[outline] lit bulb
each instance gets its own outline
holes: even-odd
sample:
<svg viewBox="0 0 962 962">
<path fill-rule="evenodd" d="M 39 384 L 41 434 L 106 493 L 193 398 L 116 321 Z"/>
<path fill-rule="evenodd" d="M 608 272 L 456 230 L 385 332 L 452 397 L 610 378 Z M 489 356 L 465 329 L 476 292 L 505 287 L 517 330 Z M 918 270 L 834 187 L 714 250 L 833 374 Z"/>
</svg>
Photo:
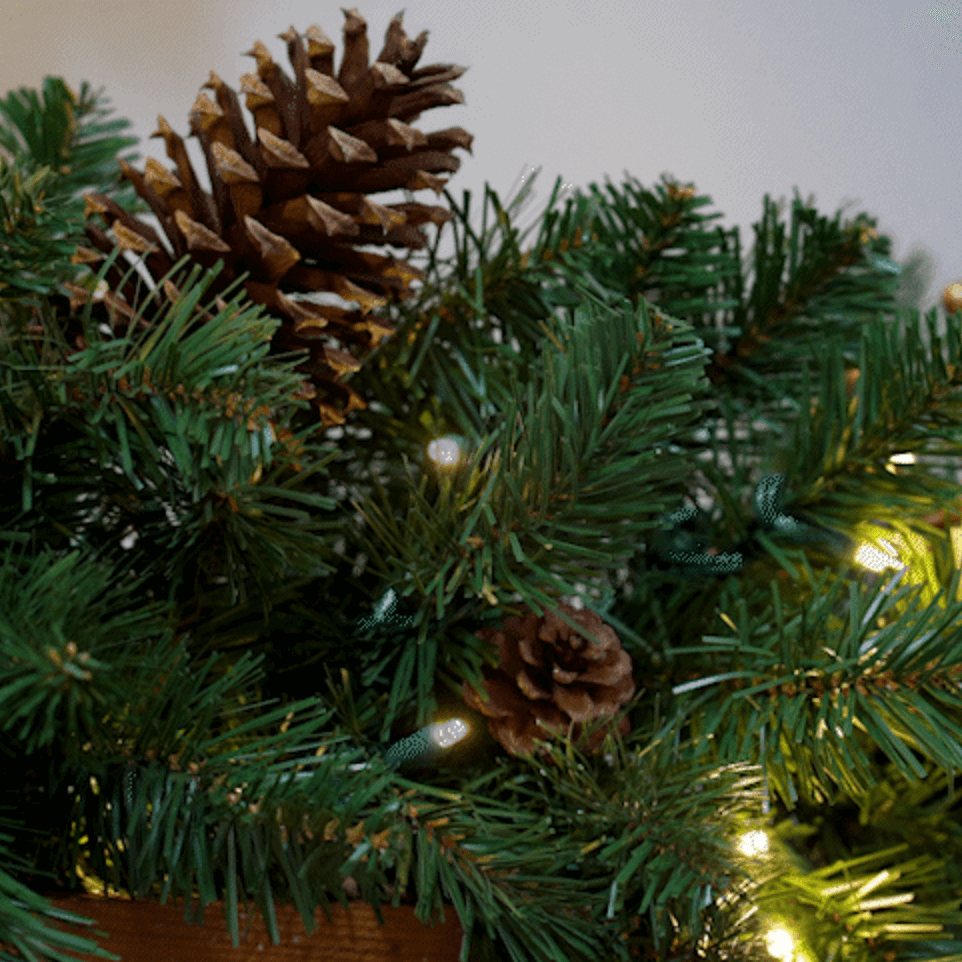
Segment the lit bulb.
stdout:
<svg viewBox="0 0 962 962">
<path fill-rule="evenodd" d="M 469 727 L 461 718 L 454 718 L 444 722 L 435 723 L 427 726 L 391 745 L 385 753 L 384 758 L 389 767 L 394 767 L 407 763 L 429 764 L 438 758 L 439 753 L 460 741 L 468 734 Z"/>
<path fill-rule="evenodd" d="M 469 728 L 465 721 L 459 718 L 455 718 L 445 722 L 434 723 L 431 727 L 429 737 L 439 748 L 446 749 L 460 741 L 468 734 Z"/>
<path fill-rule="evenodd" d="M 794 940 L 791 935 L 785 928 L 778 927 L 769 931 L 766 937 L 766 946 L 770 954 L 776 958 L 789 962 L 795 958 L 795 947 Z"/>
<path fill-rule="evenodd" d="M 904 568 L 904 564 L 900 560 L 894 547 L 884 539 L 878 539 L 878 545 L 862 544 L 855 553 L 855 561 L 863 567 L 875 572 L 881 572 L 890 568 L 897 570 Z"/>
<path fill-rule="evenodd" d="M 745 833 L 739 840 L 739 850 L 744 854 L 750 856 L 755 856 L 763 854 L 769 851 L 769 842 L 768 837 L 765 832 L 756 830 Z"/>
<path fill-rule="evenodd" d="M 427 448 L 428 457 L 438 465 L 444 467 L 456 466 L 462 457 L 462 449 L 457 437 L 448 436 L 431 441 Z"/>
<path fill-rule="evenodd" d="M 893 475 L 897 473 L 897 465 L 907 465 L 916 463 L 915 455 L 911 452 L 904 452 L 898 454 L 892 455 L 888 460 L 885 466 L 886 470 Z"/>
</svg>

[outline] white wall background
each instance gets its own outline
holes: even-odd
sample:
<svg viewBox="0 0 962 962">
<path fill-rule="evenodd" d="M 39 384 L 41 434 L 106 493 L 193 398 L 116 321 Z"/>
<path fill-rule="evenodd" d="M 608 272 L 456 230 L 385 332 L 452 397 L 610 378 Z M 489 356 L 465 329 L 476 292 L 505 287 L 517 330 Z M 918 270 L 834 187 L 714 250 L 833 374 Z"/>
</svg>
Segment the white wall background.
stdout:
<svg viewBox="0 0 962 962">
<path fill-rule="evenodd" d="M 457 83 L 467 104 L 427 111 L 417 123 L 425 131 L 459 124 L 475 134 L 473 157 L 462 152 L 462 168 L 449 185 L 457 198 L 469 187 L 477 213 L 486 180 L 504 200 L 525 165 L 542 166 L 533 213 L 546 201 L 556 176 L 578 187 L 610 176 L 617 184 L 625 170 L 650 187 L 664 170 L 710 194 L 726 228 L 738 224 L 746 252 L 754 241 L 750 226 L 761 214 L 763 194 L 790 199 L 794 185 L 828 215 L 851 199 L 845 218 L 866 209 L 895 241 L 896 260 L 921 246 L 936 264 L 924 305 L 935 304 L 945 285 L 962 277 L 962 3 L 907 0 L 597 0 L 406 0 L 405 27 L 410 37 L 431 30 L 422 63 L 455 62 L 471 68 Z M 298 0 L 23 0 L 0 0 L 0 92 L 21 86 L 39 86 L 45 74 L 62 75 L 75 89 L 82 79 L 106 88 L 117 114 L 132 119 L 142 152 L 167 163 L 161 140 L 148 140 L 160 113 L 186 137 L 188 110 L 211 69 L 233 86 L 255 63 L 241 54 L 258 38 L 286 65 L 282 30 L 318 24 L 342 48 L 343 15 L 339 3 Z M 358 10 L 368 23 L 373 57 L 379 52 L 387 24 L 403 0 L 368 0 Z M 201 154 L 191 139 L 189 148 L 198 162 Z"/>
</svg>

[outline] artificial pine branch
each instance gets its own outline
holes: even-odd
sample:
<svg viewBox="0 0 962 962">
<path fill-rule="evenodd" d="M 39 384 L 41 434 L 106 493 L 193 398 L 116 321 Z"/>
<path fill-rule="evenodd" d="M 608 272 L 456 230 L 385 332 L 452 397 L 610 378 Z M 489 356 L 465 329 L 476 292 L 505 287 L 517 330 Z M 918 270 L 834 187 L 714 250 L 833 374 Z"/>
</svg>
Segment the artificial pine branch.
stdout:
<svg viewBox="0 0 962 962">
<path fill-rule="evenodd" d="M 100 90 L 93 94 L 85 82 L 78 97 L 60 78 L 46 77 L 41 98 L 36 91 L 23 88 L 0 101 L 0 114 L 6 125 L 0 127 L 0 216 L 4 238 L 0 245 L 0 303 L 26 295 L 57 291 L 59 281 L 77 277 L 76 247 L 84 236 L 84 204 L 77 192 L 96 187 L 133 209 L 142 209 L 129 186 L 116 185 L 120 162 L 137 158 L 120 152 L 137 143 L 137 138 L 113 136 L 131 125 L 124 119 L 100 122 L 110 112 Z"/>
<path fill-rule="evenodd" d="M 81 318 L 87 340 L 51 373 L 39 363 L 33 331 L 11 331 L 9 346 L 27 355 L 25 362 L 9 365 L 8 398 L 12 405 L 9 422 L 22 425 L 7 438 L 6 458 L 18 460 L 13 452 L 30 451 L 19 499 L 28 512 L 37 498 L 35 486 L 50 485 L 41 510 L 30 517 L 30 528 L 68 523 L 81 535 L 77 493 L 96 500 L 103 490 L 111 492 L 93 522 L 93 544 L 117 557 L 119 538 L 135 532 L 142 539 L 132 558 L 163 556 L 168 582 L 178 584 L 168 573 L 181 569 L 195 550 L 165 520 L 151 516 L 161 504 L 183 523 L 223 529 L 209 561 L 218 555 L 225 560 L 208 567 L 207 578 L 227 576 L 231 594 L 244 598 L 248 588 L 236 579 L 240 565 L 261 588 L 287 566 L 316 562 L 319 545 L 305 510 L 282 505 L 285 500 L 324 510 L 334 502 L 303 490 L 304 480 L 324 465 L 321 458 L 306 472 L 295 467 L 298 458 L 309 450 L 302 438 L 288 437 L 289 409 L 298 381 L 290 372 L 295 361 L 280 359 L 266 367 L 263 361 L 273 323 L 239 301 L 219 302 L 213 315 L 198 304 L 212 277 L 199 277 L 196 268 L 190 277 L 164 278 L 165 306 L 157 324 L 148 331 L 138 330 L 136 314 L 107 337 L 90 322 L 89 303 Z M 62 481 L 37 432 L 40 424 L 54 436 L 77 418 L 89 424 L 70 440 L 70 461 L 80 470 L 92 468 L 96 476 Z M 268 520 L 279 516 L 294 519 L 286 528 Z M 165 463 L 160 454 L 166 447 L 172 458 Z"/>
<path fill-rule="evenodd" d="M 357 506 L 375 537 L 362 545 L 386 579 L 392 571 L 404 571 L 426 598 L 434 598 L 439 614 L 463 591 L 498 605 L 494 584 L 519 585 L 525 603 L 550 604 L 551 593 L 573 594 L 572 579 L 591 569 L 629 558 L 634 545 L 672 502 L 661 494 L 689 472 L 689 465 L 672 453 L 672 438 L 696 419 L 700 405 L 688 400 L 697 389 L 705 352 L 686 326 L 672 323 L 643 303 L 635 310 L 594 303 L 587 298 L 569 327 L 559 325 L 527 385 L 527 396 L 495 401 L 496 421 L 505 427 L 491 435 L 455 478 L 445 478 L 439 492 L 418 490 L 411 481 L 406 505 L 381 494 L 381 508 L 366 500 Z M 612 525 L 619 523 L 616 542 Z"/>
<path fill-rule="evenodd" d="M 957 892 L 935 883 L 941 853 L 845 841 L 837 867 L 813 873 L 831 849 L 823 839 L 792 863 L 739 859 L 733 843 L 739 831 L 761 824 L 764 802 L 832 817 L 827 795 L 842 788 L 854 803 L 958 764 L 954 688 L 959 653 L 943 641 L 958 617 L 951 563 L 907 570 L 930 604 L 924 616 L 883 583 L 850 592 L 836 542 L 812 535 L 817 521 L 857 536 L 862 519 L 831 494 L 848 473 L 864 472 L 848 504 L 930 508 L 950 491 L 932 482 L 927 462 L 906 475 L 870 478 L 872 465 L 910 441 L 921 455 L 958 450 L 956 327 L 947 365 L 933 352 L 900 359 L 897 341 L 881 334 L 891 267 L 867 220 L 843 227 L 796 203 L 788 240 L 767 203 L 751 294 L 744 299 L 737 243 L 701 230 L 694 189 L 668 180 L 659 189 L 577 198 L 561 217 L 545 214 L 537 246 L 523 252 L 510 208 L 499 205 L 493 230 L 466 231 L 452 263 L 433 262 L 421 298 L 357 379 L 384 384 L 355 422 L 372 430 L 371 444 L 344 429 L 336 453 L 302 428 L 290 367 L 262 356 L 266 319 L 237 301 L 201 304 L 210 278 L 166 276 L 152 290 L 75 288 L 71 324 L 84 341 L 66 344 L 56 316 L 36 305 L 4 327 L 4 528 L 21 539 L 21 556 L 7 555 L 10 656 L 0 697 L 7 707 L 3 746 L 25 769 L 10 790 L 29 794 L 32 814 L 60 831 L 28 864 L 75 885 L 82 872 L 142 894 L 200 893 L 202 904 L 222 897 L 235 941 L 239 898 L 255 899 L 270 925 L 275 897 L 296 901 L 310 929 L 314 905 L 346 900 L 345 879 L 371 904 L 413 894 L 422 921 L 450 903 L 485 952 L 521 960 L 627 958 L 636 951 L 665 957 L 754 958 L 762 951 L 759 906 L 782 911 L 792 890 L 808 946 L 846 946 L 853 957 L 959 954 Z M 494 654 L 475 629 L 527 602 L 551 609 L 568 590 L 615 627 L 645 685 L 630 706 L 631 737 L 610 726 L 601 753 L 583 757 L 568 736 L 546 741 L 541 758 L 506 758 L 489 742 L 414 780 L 384 768 L 378 745 L 472 680 Z M 453 429 L 474 445 L 467 470 L 432 480 L 420 449 L 439 429 Z M 775 490 L 776 530 L 751 522 L 745 489 L 778 458 L 795 485 Z M 656 528 L 658 512 L 708 478 L 717 500 L 714 515 L 693 513 L 693 532 Z M 910 880 L 893 902 L 847 897 L 831 876 L 870 869 Z M 717 550 L 723 537 L 754 548 L 737 568 L 658 566 L 656 556 Z M 730 362 L 711 399 L 703 372 L 707 347 Z M 839 328 L 838 313 L 848 319 L 829 363 L 817 365 L 816 337 Z M 13 929 L 42 936 L 10 896 L 0 915 Z M 377 450 L 395 497 L 370 498 Z M 91 522 L 76 502 L 88 490 L 108 502 Z M 644 459 L 653 421 L 664 432 L 662 460 Z M 735 422 L 761 412 L 769 422 L 736 442 Z M 392 617 L 370 608 L 387 588 L 401 606 Z M 29 826 L 19 825 L 12 849 L 30 851 Z M 864 372 L 853 392 L 839 355 Z M 93 302 L 106 311 L 108 333 L 91 323 Z M 880 360 L 893 383 L 868 383 Z M 610 585 L 620 565 L 629 572 L 617 595 Z M 141 324 L 148 300 L 162 322 Z M 710 423 L 713 399 L 729 430 Z M 144 636 L 128 651 L 125 624 Z M 333 690 L 319 699 L 321 665 Z M 89 648 L 71 635 L 88 625 Z M 538 566 L 555 549 L 562 564 Z M 368 516 L 348 516 L 352 498 Z M 609 588 L 602 610 L 595 581 Z"/>
</svg>

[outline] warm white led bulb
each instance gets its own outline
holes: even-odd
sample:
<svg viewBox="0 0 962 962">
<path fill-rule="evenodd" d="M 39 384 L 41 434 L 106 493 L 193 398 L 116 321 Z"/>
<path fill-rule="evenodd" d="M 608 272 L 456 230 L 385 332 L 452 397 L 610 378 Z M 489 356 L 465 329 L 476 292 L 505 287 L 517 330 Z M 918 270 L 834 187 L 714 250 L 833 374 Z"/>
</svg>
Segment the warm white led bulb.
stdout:
<svg viewBox="0 0 962 962">
<path fill-rule="evenodd" d="M 427 450 L 428 457 L 438 465 L 448 467 L 456 465 L 461 460 L 461 446 L 456 438 L 450 436 L 433 440 L 429 444 Z"/>
<path fill-rule="evenodd" d="M 864 544 L 860 545 L 855 554 L 855 560 L 861 566 L 869 570 L 879 573 L 891 568 L 897 570 L 905 567 L 899 558 L 895 548 L 888 540 L 879 538 L 877 545 Z"/>
<path fill-rule="evenodd" d="M 468 732 L 468 725 L 461 718 L 455 718 L 448 721 L 436 723 L 431 727 L 430 738 L 437 746 L 443 749 L 449 748 L 464 738 Z"/>
<path fill-rule="evenodd" d="M 754 856 L 766 853 L 769 849 L 769 842 L 768 837 L 763 831 L 751 831 L 746 833 L 740 838 L 738 846 L 740 851 L 745 855 Z"/>
<path fill-rule="evenodd" d="M 784 962 L 792 962 L 796 956 L 796 949 L 794 940 L 791 934 L 784 927 L 777 927 L 768 932 L 766 939 L 766 946 L 771 955 Z"/>
</svg>

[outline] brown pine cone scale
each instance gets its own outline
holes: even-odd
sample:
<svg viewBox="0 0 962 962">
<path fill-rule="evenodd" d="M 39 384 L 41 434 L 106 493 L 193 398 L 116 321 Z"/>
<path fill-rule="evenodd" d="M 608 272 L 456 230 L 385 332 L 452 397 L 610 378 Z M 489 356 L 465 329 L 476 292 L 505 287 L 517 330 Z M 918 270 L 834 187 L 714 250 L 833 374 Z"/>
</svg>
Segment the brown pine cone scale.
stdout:
<svg viewBox="0 0 962 962">
<path fill-rule="evenodd" d="M 466 69 L 445 63 L 415 69 L 427 40 L 426 31 L 411 41 L 402 29 L 400 13 L 391 20 L 380 56 L 370 64 L 366 21 L 354 9 L 345 12 L 343 60 L 334 74 L 334 45 L 318 26 L 283 32 L 293 76 L 286 74 L 259 40 L 249 52 L 256 62 L 256 73 L 241 77 L 240 89 L 255 126 L 250 134 L 237 95 L 213 72 L 205 85 L 213 94 L 200 93 L 190 113 L 190 127 L 204 154 L 212 191 L 203 190 L 181 138 L 161 116 L 155 136 L 163 139 L 173 170 L 149 158 L 142 173 L 122 163 L 122 173 L 156 216 L 164 236 L 99 193 L 87 194 L 87 215 L 102 218 L 107 231 L 89 219 L 85 231 L 93 249 L 79 248 L 74 262 L 91 264 L 116 248 L 141 257 L 149 275 L 157 282 L 184 255 L 205 268 L 224 262 L 210 293 L 217 295 L 244 272 L 247 295 L 282 321 L 272 341 L 272 353 L 308 348 L 301 396 L 313 396 L 323 423 L 342 424 L 347 413 L 367 405 L 345 381 L 394 329 L 380 313 L 391 298 L 403 299 L 423 273 L 396 256 L 357 249 L 374 244 L 415 251 L 428 245 L 424 224 L 440 226 L 454 216 L 447 208 L 416 203 L 378 204 L 369 195 L 399 189 L 440 191 L 461 162 L 450 152 L 471 149 L 472 135 L 458 127 L 426 134 L 410 125 L 424 110 L 463 102 L 463 95 L 448 84 Z M 120 261 L 107 276 L 113 313 L 137 299 L 137 281 L 121 282 L 127 263 Z M 70 284 L 72 310 L 91 297 L 86 288 Z M 319 303 L 310 294 L 337 294 L 342 304 Z"/>
<path fill-rule="evenodd" d="M 578 742 L 586 723 L 617 714 L 635 693 L 631 659 L 612 628 L 591 611 L 577 610 L 562 602 L 559 606 L 583 631 L 574 630 L 557 614 L 547 610 L 542 618 L 530 610 L 522 617 L 508 616 L 501 627 L 480 629 L 475 635 L 496 645 L 500 660 L 496 670 L 485 669 L 483 694 L 465 683 L 462 694 L 467 704 L 487 716 L 489 729 L 512 755 L 529 755 L 535 750 L 535 739 L 545 740 L 552 734 L 570 734 Z M 585 747 L 597 752 L 604 738 L 604 730 L 598 730 Z M 630 730 L 627 718 L 622 718 L 617 729 L 624 735 Z M 600 643 L 588 639 L 592 634 Z"/>
</svg>

